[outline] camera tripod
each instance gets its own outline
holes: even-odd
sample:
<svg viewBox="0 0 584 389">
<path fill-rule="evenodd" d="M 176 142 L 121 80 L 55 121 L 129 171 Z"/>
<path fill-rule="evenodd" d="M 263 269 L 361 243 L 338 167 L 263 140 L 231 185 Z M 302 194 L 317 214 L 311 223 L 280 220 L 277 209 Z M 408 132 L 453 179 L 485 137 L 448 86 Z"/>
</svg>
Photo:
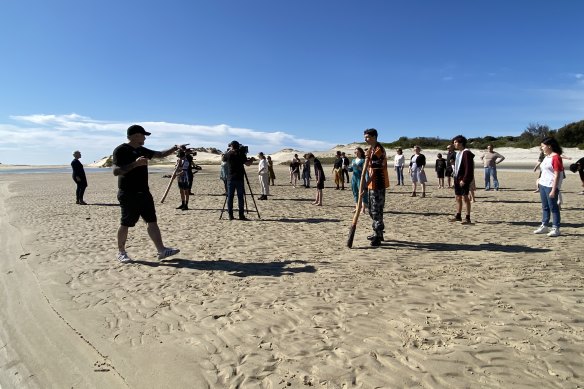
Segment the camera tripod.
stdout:
<svg viewBox="0 0 584 389">
<path fill-rule="evenodd" d="M 247 183 L 247 187 L 249 190 L 253 204 L 254 204 L 255 212 L 257 213 L 258 219 L 262 219 L 261 218 L 254 196 L 245 168 L 244 169 L 244 174 L 245 182 Z M 245 184 L 244 182 L 243 191 L 244 204 L 245 208 L 245 213 L 254 212 L 254 211 L 250 211 L 248 208 L 247 198 L 247 194 L 245 188 Z M 226 193 L 224 202 L 222 210 L 219 219 L 221 220 L 227 204 L 228 197 L 228 193 Z"/>
</svg>

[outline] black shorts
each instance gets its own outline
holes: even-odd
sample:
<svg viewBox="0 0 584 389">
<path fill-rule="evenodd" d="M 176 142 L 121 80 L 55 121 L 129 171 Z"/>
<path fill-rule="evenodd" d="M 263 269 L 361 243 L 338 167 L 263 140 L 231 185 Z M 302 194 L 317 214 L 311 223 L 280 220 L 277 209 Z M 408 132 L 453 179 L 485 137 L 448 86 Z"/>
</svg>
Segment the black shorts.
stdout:
<svg viewBox="0 0 584 389">
<path fill-rule="evenodd" d="M 452 177 L 453 175 L 453 170 L 452 166 L 447 166 L 445 172 L 445 176 L 448 177 Z"/>
<path fill-rule="evenodd" d="M 190 188 L 189 182 L 182 181 L 178 181 L 178 185 L 179 189 L 181 189 L 185 190 Z"/>
<path fill-rule="evenodd" d="M 318 181 L 316 187 L 318 189 L 322 189 L 320 190 L 324 189 L 324 181 Z"/>
<path fill-rule="evenodd" d="M 145 222 L 150 223 L 157 222 L 156 212 L 152 195 L 148 192 L 125 192 L 120 190 L 117 197 L 121 207 L 121 226 L 134 227 L 141 216 Z"/>
<path fill-rule="evenodd" d="M 469 194 L 470 188 L 470 183 L 465 183 L 462 187 L 459 180 L 455 179 L 454 182 L 454 191 L 456 196 L 466 196 Z"/>
</svg>

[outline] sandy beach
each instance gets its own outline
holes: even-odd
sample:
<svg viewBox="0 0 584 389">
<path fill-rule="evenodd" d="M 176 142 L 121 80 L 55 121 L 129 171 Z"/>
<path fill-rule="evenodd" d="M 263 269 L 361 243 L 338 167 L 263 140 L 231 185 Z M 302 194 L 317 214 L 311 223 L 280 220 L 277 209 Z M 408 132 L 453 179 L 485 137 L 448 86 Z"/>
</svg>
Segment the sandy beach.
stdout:
<svg viewBox="0 0 584 389">
<path fill-rule="evenodd" d="M 563 187 L 562 236 L 555 238 L 532 234 L 542 218 L 539 195 L 533 192 L 536 176 L 530 169 L 499 170 L 502 191 L 482 191 L 482 169 L 476 169 L 477 201 L 473 206 L 473 226 L 448 223 L 454 209 L 453 191 L 438 188 L 433 172 L 429 174 L 428 198 L 409 197 L 411 186 L 392 187 L 387 195 L 385 211 L 385 241 L 379 249 L 370 248 L 366 236 L 372 232 L 368 215 L 361 216 L 352 250 L 345 246 L 354 208 L 352 192 L 333 190 L 331 166 L 324 166 L 327 177 L 323 207 L 312 206 L 315 190 L 290 186 L 287 166 L 277 166 L 277 178 L 268 201 L 256 201 L 260 214 L 249 213 L 250 222 L 219 220 L 224 200 L 218 166 L 205 166 L 196 176 L 188 212 L 174 209 L 181 201 L 175 184 L 164 204 L 158 203 L 169 180 L 157 172 L 149 176 L 165 245 L 182 249 L 177 256 L 159 262 L 143 222 L 129 231 L 128 253 L 137 261 L 124 265 L 116 262 L 116 231 L 119 224 L 116 178 L 109 173 L 88 173 L 87 206 L 75 205 L 75 189 L 70 174 L 0 174 L 0 388 L 9 388 L 475 388 L 584 388 L 584 197 L 578 176 L 568 171 Z M 247 170 L 256 199 L 260 195 L 255 164 Z M 250 196 L 247 207 L 255 210 Z"/>
</svg>

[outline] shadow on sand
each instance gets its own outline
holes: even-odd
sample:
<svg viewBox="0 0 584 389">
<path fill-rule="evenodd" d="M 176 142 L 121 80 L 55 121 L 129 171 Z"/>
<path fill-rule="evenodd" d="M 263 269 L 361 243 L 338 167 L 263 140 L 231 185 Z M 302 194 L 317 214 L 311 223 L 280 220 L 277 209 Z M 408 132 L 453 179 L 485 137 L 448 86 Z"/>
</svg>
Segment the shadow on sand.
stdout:
<svg viewBox="0 0 584 389">
<path fill-rule="evenodd" d="M 390 240 L 386 240 L 379 248 L 395 249 L 398 248 L 409 249 L 423 251 L 448 251 L 452 252 L 463 251 L 480 252 L 478 251 L 513 253 L 542 253 L 551 251 L 550 249 L 529 247 L 530 246 L 516 245 L 506 245 L 491 243 L 483 243 L 475 245 L 469 244 L 456 244 L 439 242 L 433 243 L 426 243 Z M 376 249 L 372 247 L 362 247 L 358 249 Z"/>
<path fill-rule="evenodd" d="M 238 277 L 259 276 L 279 277 L 285 275 L 293 275 L 297 273 L 316 273 L 316 268 L 311 265 L 306 265 L 307 261 L 295 261 L 291 260 L 278 262 L 261 262 L 243 263 L 230 260 L 204 261 L 199 261 L 180 258 L 173 258 L 157 262 L 138 260 L 133 261 L 130 263 L 153 267 L 163 266 L 196 270 L 211 271 L 224 271 Z M 305 266 L 290 266 L 288 265 L 300 264 Z"/>
</svg>

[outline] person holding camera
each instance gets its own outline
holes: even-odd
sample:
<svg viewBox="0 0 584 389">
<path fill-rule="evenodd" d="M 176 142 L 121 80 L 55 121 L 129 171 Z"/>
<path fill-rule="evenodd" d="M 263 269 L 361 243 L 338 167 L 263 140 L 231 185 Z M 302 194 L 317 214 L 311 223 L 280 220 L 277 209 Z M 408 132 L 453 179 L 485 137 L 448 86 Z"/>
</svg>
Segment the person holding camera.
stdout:
<svg viewBox="0 0 584 389">
<path fill-rule="evenodd" d="M 124 263 L 132 261 L 126 251 L 126 244 L 129 228 L 134 226 L 141 216 L 147 224 L 147 231 L 158 252 L 158 260 L 177 254 L 181 250 L 167 247 L 163 243 L 160 230 L 158 226 L 154 202 L 148 186 L 148 164 L 150 159 L 166 157 L 177 151 L 180 147 L 176 145 L 164 151 L 154 151 L 143 147 L 146 137 L 152 135 L 141 126 L 134 124 L 127 129 L 127 136 L 128 142 L 117 147 L 113 152 L 113 174 L 118 177 L 118 198 L 121 208 L 121 220 L 117 235 L 118 252 L 117 257 L 118 261 Z"/>
<path fill-rule="evenodd" d="M 242 145 L 237 141 L 235 140 L 229 143 L 229 148 L 223 156 L 222 159 L 226 164 L 227 170 L 227 203 L 229 220 L 234 220 L 233 209 L 233 204 L 235 193 L 237 191 L 239 218 L 241 220 L 249 220 L 245 217 L 244 210 L 244 203 L 245 189 L 244 184 L 245 174 L 245 166 L 250 166 L 255 159 L 253 158 L 247 158 L 247 147 Z"/>
<path fill-rule="evenodd" d="M 188 204 L 189 200 L 191 183 L 192 183 L 191 179 L 192 175 L 191 164 L 184 149 L 180 149 L 177 155 L 178 159 L 176 163 L 175 169 L 175 173 L 177 177 L 177 181 L 180 193 L 181 199 L 181 205 L 176 208 L 185 211 L 189 209 Z"/>
</svg>

